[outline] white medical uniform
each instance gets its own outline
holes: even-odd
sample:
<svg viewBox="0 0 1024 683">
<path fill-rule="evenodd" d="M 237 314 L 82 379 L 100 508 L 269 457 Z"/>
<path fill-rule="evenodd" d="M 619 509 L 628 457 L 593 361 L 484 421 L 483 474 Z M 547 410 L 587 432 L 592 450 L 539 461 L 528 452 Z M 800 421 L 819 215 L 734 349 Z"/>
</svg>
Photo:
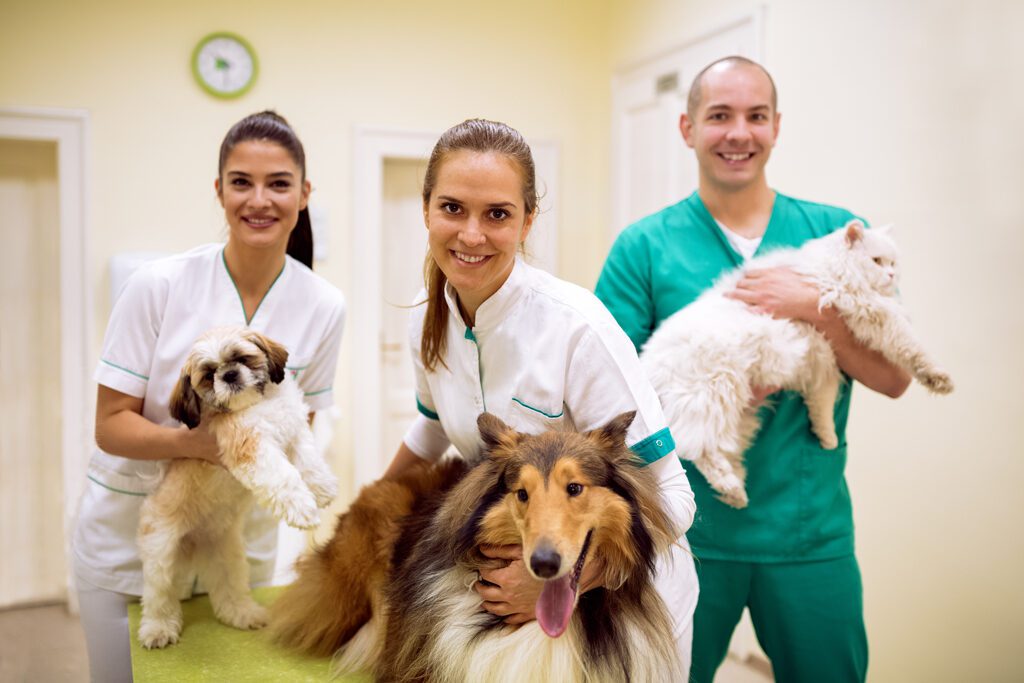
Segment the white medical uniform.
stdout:
<svg viewBox="0 0 1024 683">
<path fill-rule="evenodd" d="M 425 306 L 414 307 L 410 323 L 410 340 L 417 381 L 417 403 L 420 413 L 403 440 L 421 459 L 437 460 L 451 443 L 469 463 L 479 460 L 482 447 L 476 420 L 480 412 L 490 412 L 518 431 L 535 434 L 551 429 L 586 431 L 599 428 L 624 411 L 638 412 L 627 434 L 627 445 L 652 468 L 661 486 L 663 503 L 681 535 L 691 526 L 695 510 L 693 494 L 679 460 L 657 396 L 643 372 L 632 343 L 600 301 L 589 291 L 554 277 L 517 259 L 507 281 L 477 309 L 473 328 L 465 326 L 449 282 L 444 294 L 449 308 L 445 359 L 433 372 L 426 372 L 419 355 Z M 689 669 L 692 616 L 697 597 L 697 579 L 684 536 L 669 557 L 660 559 L 656 584 L 673 617 L 680 658 L 685 669 Z"/>
<path fill-rule="evenodd" d="M 225 264 L 222 244 L 212 244 L 144 265 L 127 282 L 112 311 L 95 377 L 98 383 L 143 400 L 143 417 L 164 426 L 181 426 L 168 412 L 169 397 L 193 342 L 209 328 L 225 325 L 248 326 L 284 345 L 290 351 L 286 366 L 303 390 L 311 412 L 333 405 L 332 389 L 345 315 L 344 298 L 339 290 L 290 257 L 250 320 L 246 319 L 239 293 Z M 97 448 L 91 459 L 72 547 L 77 575 L 94 586 L 123 594 L 140 595 L 143 587 L 142 572 L 135 539 L 141 502 L 158 482 L 159 462 L 134 460 L 109 454 Z M 250 563 L 250 578 L 254 585 L 268 582 L 273 572 L 277 524 L 270 514 L 255 506 L 246 528 L 246 542 Z M 185 598 L 192 590 L 193 577 L 184 577 L 178 592 Z"/>
</svg>

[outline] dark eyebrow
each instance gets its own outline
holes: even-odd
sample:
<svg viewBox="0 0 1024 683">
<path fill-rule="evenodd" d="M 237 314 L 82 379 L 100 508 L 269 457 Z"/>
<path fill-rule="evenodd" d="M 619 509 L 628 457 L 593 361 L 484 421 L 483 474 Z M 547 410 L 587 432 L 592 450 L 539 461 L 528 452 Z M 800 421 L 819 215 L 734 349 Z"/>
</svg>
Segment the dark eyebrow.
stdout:
<svg viewBox="0 0 1024 683">
<path fill-rule="evenodd" d="M 516 208 L 517 205 L 513 202 L 494 202 L 487 205 L 491 208 L 500 208 L 509 207 Z M 461 204 L 463 203 L 461 199 L 445 195 L 437 195 L 437 201 L 449 202 Z"/>
<path fill-rule="evenodd" d="M 294 177 L 294 173 L 287 171 L 280 171 L 268 174 L 269 177 Z M 245 178 L 251 177 L 251 174 L 238 170 L 229 170 L 226 175 L 230 176 L 247 177 Z"/>
</svg>

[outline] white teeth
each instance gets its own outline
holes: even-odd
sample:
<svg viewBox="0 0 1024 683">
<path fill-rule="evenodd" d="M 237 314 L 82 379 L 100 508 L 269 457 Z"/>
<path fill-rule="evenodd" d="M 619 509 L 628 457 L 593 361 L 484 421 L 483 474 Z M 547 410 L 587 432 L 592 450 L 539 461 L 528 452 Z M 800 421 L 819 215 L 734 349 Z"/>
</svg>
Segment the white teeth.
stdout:
<svg viewBox="0 0 1024 683">
<path fill-rule="evenodd" d="M 752 156 L 752 153 L 745 153 L 741 154 L 721 154 L 726 160 L 735 161 L 739 161 L 744 160 Z"/>
<path fill-rule="evenodd" d="M 250 224 L 258 226 L 268 225 L 273 222 L 274 218 L 247 218 L 246 221 Z"/>
<path fill-rule="evenodd" d="M 453 252 L 458 259 L 465 262 L 470 263 L 477 263 L 484 260 L 487 257 L 482 255 L 477 256 L 466 254 L 459 252 Z"/>
</svg>

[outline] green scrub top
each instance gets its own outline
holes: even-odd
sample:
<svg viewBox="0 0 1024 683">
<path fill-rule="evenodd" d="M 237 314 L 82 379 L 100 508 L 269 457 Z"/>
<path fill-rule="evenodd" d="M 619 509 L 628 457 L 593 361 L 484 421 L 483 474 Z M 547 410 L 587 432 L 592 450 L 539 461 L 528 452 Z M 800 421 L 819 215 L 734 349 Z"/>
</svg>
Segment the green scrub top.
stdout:
<svg viewBox="0 0 1024 683">
<path fill-rule="evenodd" d="M 749 506 L 739 511 L 720 502 L 702 475 L 692 466 L 686 468 L 697 503 L 697 518 L 687 534 L 696 557 L 751 562 L 785 562 L 834 558 L 853 553 L 853 526 L 851 500 L 844 475 L 846 459 L 845 429 L 850 405 L 850 385 L 847 377 L 834 408 L 839 447 L 825 451 L 810 430 L 806 408 L 799 393 L 784 391 L 772 396 L 773 406 L 760 409 L 762 428 L 745 455 Z M 660 322 L 696 299 L 720 274 L 743 264 L 696 192 L 688 198 L 629 226 L 616 240 L 604 266 L 595 291 L 639 350 Z M 836 207 L 799 200 L 777 193 L 772 214 L 757 255 L 777 247 L 792 247 L 827 234 L 856 216 Z"/>
</svg>

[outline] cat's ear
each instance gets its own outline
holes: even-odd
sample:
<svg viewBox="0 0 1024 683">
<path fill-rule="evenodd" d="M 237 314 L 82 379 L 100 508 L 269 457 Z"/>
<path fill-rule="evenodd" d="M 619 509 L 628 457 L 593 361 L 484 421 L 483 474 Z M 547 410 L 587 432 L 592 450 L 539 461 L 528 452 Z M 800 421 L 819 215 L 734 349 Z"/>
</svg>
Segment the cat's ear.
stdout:
<svg viewBox="0 0 1024 683">
<path fill-rule="evenodd" d="M 856 219 L 848 222 L 844 227 L 845 235 L 845 239 L 847 246 L 852 247 L 862 240 L 864 236 L 864 226 L 862 222 Z"/>
</svg>

